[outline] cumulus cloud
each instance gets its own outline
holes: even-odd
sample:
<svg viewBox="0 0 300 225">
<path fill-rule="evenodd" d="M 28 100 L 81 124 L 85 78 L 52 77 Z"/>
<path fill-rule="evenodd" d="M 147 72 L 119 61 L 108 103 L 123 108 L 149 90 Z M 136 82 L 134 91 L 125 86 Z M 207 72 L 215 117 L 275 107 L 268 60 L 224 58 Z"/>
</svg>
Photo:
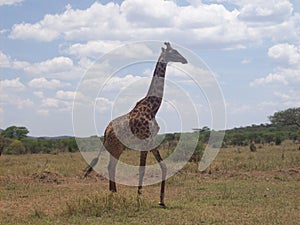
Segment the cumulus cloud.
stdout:
<svg viewBox="0 0 300 225">
<path fill-rule="evenodd" d="M 26 88 L 24 84 L 20 81 L 20 77 L 17 77 L 17 78 L 9 80 L 10 79 L 1 80 L 0 83 L 0 87 L 4 89 L 7 89 L 19 92 L 20 91 L 24 91 Z"/>
<path fill-rule="evenodd" d="M 100 77 L 93 79 L 88 79 L 83 81 L 82 85 L 88 92 L 88 89 L 93 90 L 101 90 L 101 92 L 111 93 L 112 92 L 118 92 L 126 88 L 134 83 L 141 82 L 139 81 L 144 80 L 143 77 L 130 74 L 128 74 L 122 77 L 116 76 L 112 76 L 109 80 L 105 81 Z"/>
<path fill-rule="evenodd" d="M 263 85 L 274 84 L 274 83 L 286 85 L 288 84 L 288 81 L 287 81 L 285 76 L 281 74 L 275 73 L 271 73 L 264 77 L 255 79 L 255 81 L 251 82 L 250 85 L 251 86 Z"/>
<path fill-rule="evenodd" d="M 63 13 L 54 15 L 50 14 L 46 15 L 42 20 L 34 24 L 26 23 L 16 24 L 12 29 L 10 37 L 14 39 L 33 39 L 41 41 L 52 41 L 59 38 L 72 41 L 81 41 L 80 44 L 74 44 L 67 50 L 71 54 L 95 54 L 99 52 L 104 52 L 120 42 L 134 40 L 165 39 L 191 46 L 196 46 L 222 48 L 240 48 L 248 45 L 252 43 L 257 43 L 266 38 L 280 37 L 284 28 L 285 32 L 285 39 L 294 38 L 297 36 L 292 32 L 296 26 L 299 27 L 295 21 L 297 17 L 296 13 L 293 14 L 293 5 L 287 0 L 272 0 L 273 3 L 261 1 L 225 1 L 238 5 L 237 9 L 231 11 L 227 9 L 221 4 L 193 4 L 185 6 L 179 6 L 173 1 L 169 1 L 155 0 L 151 1 L 133 0 L 126 0 L 119 4 L 111 3 L 104 5 L 97 1 L 85 10 L 74 9 L 69 5 Z M 82 42 L 87 42 L 84 46 Z M 185 40 L 189 40 L 188 44 Z"/>
<path fill-rule="evenodd" d="M 86 61 L 87 58 L 92 58 L 97 59 L 105 53 L 109 53 L 111 57 L 115 56 L 124 58 L 128 58 L 141 59 L 141 52 L 143 57 L 149 57 L 149 58 L 154 56 L 154 50 L 149 46 L 145 44 L 141 43 L 133 45 L 127 45 L 125 50 L 123 42 L 117 41 L 108 41 L 98 40 L 96 41 L 89 41 L 85 44 L 77 43 L 70 46 L 63 50 L 66 54 L 74 55 L 82 58 L 79 62 L 80 65 L 85 66 L 84 64 L 91 65 L 91 61 Z M 120 59 L 115 59 L 118 60 Z"/>
<path fill-rule="evenodd" d="M 41 104 L 39 105 L 40 107 L 37 113 L 45 116 L 49 115 L 52 113 L 63 113 L 68 112 L 66 113 L 71 113 L 73 103 L 69 97 L 70 97 L 68 92 L 67 94 L 63 92 L 62 93 L 58 92 L 59 93 L 56 93 L 55 97 L 48 97 L 41 99 Z"/>
<path fill-rule="evenodd" d="M 36 91 L 32 93 L 39 98 L 42 98 L 40 99 L 44 98 L 44 93 L 41 91 Z"/>
<path fill-rule="evenodd" d="M 10 56 L 8 55 L 7 55 L 1 51 L 0 52 L 0 67 L 4 68 L 17 69 L 15 70 L 22 69 L 23 69 L 31 65 L 29 64 L 31 63 L 25 62 L 27 61 L 12 60 Z"/>
<path fill-rule="evenodd" d="M 280 104 L 280 106 L 289 107 L 296 107 L 300 106 L 299 96 L 300 96 L 299 86 L 300 84 L 300 45 L 294 45 L 286 43 L 275 45 L 269 48 L 268 55 L 274 62 L 277 66 L 275 67 L 273 72 L 269 73 L 267 76 L 258 78 L 251 82 L 249 86 L 258 86 L 277 85 L 277 91 L 274 92 L 274 96 Z M 283 85 L 288 87 L 288 91 L 281 88 Z"/>
<path fill-rule="evenodd" d="M 0 52 L 0 67 L 5 68 L 10 67 L 10 60 L 9 56 L 8 56 L 1 51 Z"/>
<path fill-rule="evenodd" d="M 298 107 L 300 106 L 300 102 L 299 95 L 300 94 L 298 90 L 291 90 L 283 92 L 275 91 L 274 94 L 282 103 L 286 108 L 293 107 Z"/>
<path fill-rule="evenodd" d="M 252 83 L 251 81 L 250 86 L 265 85 L 272 84 L 276 84 L 285 85 L 299 83 L 300 81 L 300 45 L 294 45 L 286 43 L 281 43 L 283 44 L 278 44 L 270 47 L 268 51 L 268 55 L 274 62 L 277 66 L 275 67 L 274 72 L 269 73 L 266 77 L 257 78 Z"/>
<path fill-rule="evenodd" d="M 90 61 L 82 59 L 79 61 L 78 65 L 74 65 L 73 61 L 70 57 L 60 56 L 56 57 L 43 61 L 34 63 L 30 63 L 26 61 L 22 61 L 14 59 L 4 53 L 0 50 L 0 66 L 3 68 L 7 68 L 15 70 L 20 70 L 30 75 L 47 77 L 65 79 L 75 79 L 79 77 L 83 74 L 84 69 L 86 69 L 86 66 L 91 65 Z"/>
<path fill-rule="evenodd" d="M 39 74 L 37 75 L 44 74 L 52 74 L 64 72 L 68 71 L 72 69 L 74 65 L 72 60 L 70 58 L 60 56 L 62 57 L 57 57 L 44 61 L 37 63 L 35 63 L 24 68 L 24 71 L 31 74 Z"/>
<path fill-rule="evenodd" d="M 118 16 L 114 14 L 118 13 L 118 6 L 112 3 L 105 5 L 98 3 L 94 3 L 91 7 L 85 10 L 74 10 L 69 6 L 63 14 L 57 15 L 51 15 L 49 14 L 44 17 L 44 19 L 39 22 L 34 24 L 24 23 L 18 24 L 13 27 L 10 37 L 14 39 L 30 39 L 30 38 L 42 41 L 51 41 L 63 35 L 67 39 L 82 39 L 83 37 L 88 38 L 97 37 L 96 34 L 102 33 L 101 37 L 105 36 L 109 37 L 105 31 L 108 31 L 110 29 L 114 30 L 113 22 L 115 26 L 121 22 L 119 19 L 117 22 Z M 100 30 L 93 30 L 96 28 L 100 28 Z M 107 23 L 108 20 L 111 23 Z"/>
<path fill-rule="evenodd" d="M 274 46 L 271 47 L 268 51 L 268 56 L 278 63 L 279 63 L 291 66 L 299 66 L 300 62 L 300 45 L 298 46 L 286 43 L 282 43 L 284 44 L 278 44 Z"/>
<path fill-rule="evenodd" d="M 48 111 L 50 110 L 44 109 L 39 109 L 38 111 L 37 109 L 37 114 L 44 116 L 48 116 L 50 112 Z"/>
<path fill-rule="evenodd" d="M 49 80 L 43 77 L 39 78 L 35 78 L 31 80 L 28 84 L 29 86 L 33 88 L 44 89 L 54 89 L 64 87 L 70 86 L 70 84 L 68 83 L 64 83 L 59 80 L 55 79 L 53 79 Z"/>
<path fill-rule="evenodd" d="M 58 99 L 52 98 L 45 98 L 47 99 L 43 99 L 42 102 L 42 106 L 45 107 L 52 107 L 56 108 L 59 107 L 59 103 L 60 103 Z"/>
<path fill-rule="evenodd" d="M 291 16 L 293 9 L 293 5 L 287 0 L 273 0 L 269 1 L 253 1 L 245 3 L 245 1 L 241 1 L 242 7 L 241 5 L 241 10 L 239 16 L 240 20 L 245 20 L 251 22 L 260 23 L 264 22 L 277 23 L 283 22 L 285 20 L 290 16 Z"/>
<path fill-rule="evenodd" d="M 73 100 L 76 94 L 76 92 L 70 91 L 66 91 L 60 90 L 56 92 L 56 97 L 60 99 Z"/>
<path fill-rule="evenodd" d="M 22 98 L 18 96 L 13 95 L 8 93 L 2 93 L 1 96 L 2 104 L 6 105 L 10 105 L 16 107 L 18 109 L 30 108 L 34 106 L 34 102 L 31 99 L 27 98 Z"/>
<path fill-rule="evenodd" d="M 104 113 L 109 111 L 110 110 L 111 110 L 113 103 L 113 102 L 106 98 L 102 97 L 98 97 L 97 99 L 96 97 L 95 107 L 96 111 L 100 113 Z"/>
<path fill-rule="evenodd" d="M 7 5 L 15 5 L 19 4 L 25 0 L 0 0 L 0 6 Z"/>
<path fill-rule="evenodd" d="M 84 57 L 88 56 L 89 57 L 98 57 L 103 54 L 108 52 L 121 45 L 122 43 L 119 41 L 108 41 L 98 40 L 96 41 L 88 41 L 86 44 L 78 43 L 72 45 L 67 49 L 63 51 L 67 53 L 68 54 L 75 55 Z"/>
<path fill-rule="evenodd" d="M 22 24 L 14 25 L 13 28 L 13 33 L 9 36 L 13 39 L 20 39 L 24 40 L 29 39 L 35 37 L 34 39 L 46 41 L 45 42 L 51 41 L 58 37 L 59 33 L 59 32 L 54 29 L 44 27 L 43 24 L 37 24 L 21 23 Z"/>
</svg>

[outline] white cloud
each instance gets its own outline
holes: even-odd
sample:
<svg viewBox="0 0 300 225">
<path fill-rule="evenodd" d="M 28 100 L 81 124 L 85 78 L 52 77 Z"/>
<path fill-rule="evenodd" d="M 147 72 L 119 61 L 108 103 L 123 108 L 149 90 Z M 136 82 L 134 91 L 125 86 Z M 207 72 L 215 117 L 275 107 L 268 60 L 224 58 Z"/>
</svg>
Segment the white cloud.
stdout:
<svg viewBox="0 0 300 225">
<path fill-rule="evenodd" d="M 86 68 L 80 67 L 83 65 L 74 65 L 73 60 L 68 57 L 58 56 L 60 57 L 56 57 L 44 61 L 26 65 L 26 62 L 24 63 L 25 65 L 22 69 L 28 74 L 30 75 L 41 76 L 49 78 L 62 79 L 67 79 L 69 80 L 76 79 L 82 76 Z"/>
<path fill-rule="evenodd" d="M 121 45 L 122 43 L 119 41 L 107 41 L 99 40 L 97 41 L 89 41 L 85 44 L 78 43 L 71 45 L 68 49 L 64 50 L 67 53 L 72 55 L 94 57 L 98 57 L 103 54 L 108 52 Z"/>
<path fill-rule="evenodd" d="M 25 0 L 0 0 L 0 6 L 7 5 L 15 5 L 19 4 Z"/>
<path fill-rule="evenodd" d="M 114 92 L 118 92 L 125 89 L 129 86 L 136 82 L 139 82 L 144 79 L 143 77 L 130 74 L 129 74 L 122 77 L 116 76 L 112 76 L 109 80 L 105 81 L 99 77 L 91 79 L 87 79 L 83 81 L 82 86 L 82 88 L 83 86 L 88 93 L 89 91 L 87 90 L 101 90 L 101 92 L 111 93 Z"/>
<path fill-rule="evenodd" d="M 21 61 L 15 60 L 10 62 L 10 67 L 13 69 L 20 70 L 24 70 L 22 69 L 26 68 L 30 66 L 30 63 L 29 63 L 25 61 Z"/>
<path fill-rule="evenodd" d="M 19 69 L 23 69 L 29 66 L 31 64 L 29 63 L 24 61 L 12 60 L 10 56 L 5 54 L 1 51 L 0 52 L 0 67 L 4 68 Z"/>
<path fill-rule="evenodd" d="M 251 63 L 251 60 L 249 59 L 243 59 L 241 62 L 241 64 L 247 64 Z"/>
<path fill-rule="evenodd" d="M 112 3 L 105 5 L 96 2 L 89 8 L 85 10 L 73 10 L 69 5 L 63 14 L 58 15 L 46 15 L 43 20 L 37 23 L 33 24 L 23 23 L 15 25 L 12 30 L 10 37 L 14 39 L 34 39 L 42 41 L 51 41 L 63 35 L 67 39 L 82 39 L 82 36 L 88 37 L 92 39 L 92 37 L 97 37 L 96 34 L 101 34 L 101 37 L 108 37 L 111 33 L 110 31 L 108 35 L 106 31 L 111 29 L 115 32 L 114 27 L 121 22 L 120 20 L 116 21 L 118 12 L 118 6 Z M 108 20 L 111 23 L 107 23 Z M 95 29 L 99 27 L 99 30 Z M 112 25 L 115 23 L 115 26 Z"/>
<path fill-rule="evenodd" d="M 47 115 L 50 113 L 64 113 L 66 112 L 71 113 L 73 102 L 67 100 L 50 97 L 48 98 L 42 99 L 40 107 L 40 109 L 39 109 L 41 114 Z"/>
<path fill-rule="evenodd" d="M 286 43 L 282 43 L 269 48 L 268 55 L 274 62 L 277 66 L 275 67 L 273 72 L 269 73 L 267 76 L 258 78 L 251 82 L 249 86 L 258 86 L 265 85 L 263 86 L 272 85 L 276 85 L 276 90 L 273 94 L 274 98 L 277 103 L 277 107 L 280 106 L 280 110 L 281 109 L 292 107 L 296 107 L 300 106 L 299 96 L 300 96 L 299 86 L 300 84 L 300 45 L 294 45 Z M 275 112 L 278 108 L 274 108 Z M 288 92 L 286 90 L 288 86 Z"/>
<path fill-rule="evenodd" d="M 45 109 L 39 109 L 38 111 L 37 109 L 37 114 L 45 116 L 48 116 L 49 114 L 49 110 Z"/>
<path fill-rule="evenodd" d="M 87 67 L 93 63 L 87 59 L 82 58 L 79 62 L 79 65 L 74 65 L 73 60 L 68 57 L 60 56 L 49 59 L 41 62 L 31 63 L 14 59 L 14 60 L 9 56 L 0 51 L 0 66 L 3 68 L 8 68 L 16 70 L 21 70 L 30 75 L 48 77 L 52 78 L 69 79 L 74 79 L 79 78 Z"/>
<path fill-rule="evenodd" d="M 17 100 L 16 98 L 12 104 L 17 106 L 20 109 L 26 108 L 30 108 L 34 106 L 34 102 L 27 98 L 28 99 L 23 99 L 17 98 Z"/>
<path fill-rule="evenodd" d="M 60 99 L 71 100 L 73 100 L 76 94 L 76 92 L 70 91 L 66 91 L 60 90 L 56 92 L 56 97 Z"/>
<path fill-rule="evenodd" d="M 133 46 L 128 44 L 126 47 L 126 51 L 124 51 L 124 43 L 117 41 L 107 41 L 99 40 L 97 41 L 89 41 L 85 44 L 78 43 L 73 45 L 62 51 L 68 54 L 77 56 L 81 57 L 79 64 L 86 68 L 85 64 L 90 65 L 92 64 L 91 61 L 86 61 L 86 57 L 97 59 L 104 54 L 107 53 L 111 54 L 111 56 L 116 55 L 120 58 L 120 55 L 125 58 L 132 58 L 141 59 L 141 52 L 143 53 L 143 57 L 154 57 L 154 52 L 150 47 L 143 43 L 137 43 Z M 118 47 L 122 47 L 121 49 L 122 53 L 118 51 Z M 83 64 L 81 61 L 83 58 Z"/>
<path fill-rule="evenodd" d="M 47 80 L 47 79 L 43 77 L 41 78 L 36 78 L 32 80 L 28 83 L 29 86 L 33 88 L 44 89 L 54 89 L 64 87 L 70 86 L 70 84 L 68 83 L 64 83 L 59 80 L 55 79 Z"/>
<path fill-rule="evenodd" d="M 292 66 L 294 65 L 299 66 L 300 62 L 300 45 L 298 46 L 286 43 L 282 43 L 284 44 L 278 44 L 270 48 L 268 52 L 268 56 L 274 60 L 278 63 L 287 65 Z"/>
<path fill-rule="evenodd" d="M 21 82 L 19 77 L 17 77 L 17 78 L 9 80 L 10 79 L 2 80 L 0 82 L 0 87 L 4 89 L 7 89 L 15 91 L 24 91 L 26 89 L 25 85 Z"/>
<path fill-rule="evenodd" d="M 271 73 L 264 77 L 255 79 L 254 81 L 250 83 L 250 86 L 263 85 L 274 84 L 275 83 L 282 85 L 280 84 L 287 85 L 288 83 L 288 81 L 287 81 L 285 76 L 281 74 L 275 73 Z"/>
<path fill-rule="evenodd" d="M 98 97 L 100 98 L 96 98 L 95 108 L 97 112 L 103 113 L 109 111 L 107 110 L 111 110 L 113 103 L 113 102 L 108 99 L 103 97 Z"/>
<path fill-rule="evenodd" d="M 10 60 L 9 56 L 8 56 L 1 51 L 0 52 L 0 67 L 5 68 L 9 67 L 10 65 Z"/>
<path fill-rule="evenodd" d="M 245 1 L 241 1 L 243 5 L 242 4 L 241 10 L 239 16 L 240 19 L 251 22 L 259 23 L 266 22 L 277 23 L 282 22 L 288 18 L 292 13 L 293 9 L 293 5 L 287 0 L 272 0 L 270 1 L 253 1 L 249 2 L 248 0 L 246 4 L 245 5 Z"/>
<path fill-rule="evenodd" d="M 300 105 L 300 101 L 299 96 L 300 92 L 297 90 L 288 90 L 290 91 L 281 92 L 277 92 L 279 91 L 274 92 L 274 96 L 276 96 L 282 104 L 283 105 L 287 108 L 294 107 L 299 107 Z"/>
<path fill-rule="evenodd" d="M 258 78 L 251 82 L 250 86 L 264 85 L 273 84 L 285 85 L 292 84 L 300 84 L 300 45 L 293 45 L 286 43 L 275 45 L 268 49 L 268 55 L 277 65 L 274 70 L 275 71 L 270 73 L 265 77 Z"/>
<path fill-rule="evenodd" d="M 2 94 L 1 99 L 2 100 L 4 105 L 9 105 L 17 107 L 19 109 L 30 108 L 34 106 L 34 102 L 28 98 L 24 99 L 21 98 L 21 97 L 6 93 L 4 94 Z"/>
<path fill-rule="evenodd" d="M 42 106 L 45 107 L 54 108 L 58 108 L 60 104 L 60 101 L 58 99 L 52 98 L 45 98 L 47 99 L 43 99 L 42 102 Z"/>
<path fill-rule="evenodd" d="M 293 5 L 286 0 L 258 1 L 226 1 L 239 5 L 238 9 L 230 11 L 220 4 L 194 4 L 186 6 L 180 6 L 172 1 L 155 0 L 151 1 L 133 0 L 125 0 L 120 5 L 112 3 L 103 5 L 97 1 L 85 10 L 72 9 L 69 5 L 62 14 L 47 15 L 40 21 L 34 24 L 24 23 L 14 25 L 9 37 L 16 39 L 33 39 L 41 41 L 51 41 L 61 37 L 67 40 L 87 41 L 87 44 L 72 44 L 68 50 L 69 54 L 92 55 L 105 52 L 121 42 L 133 40 L 168 40 L 183 43 L 187 46 L 226 48 L 239 48 L 262 41 L 266 38 L 279 39 L 285 40 L 299 38 L 299 34 L 294 34 L 295 28 L 299 28 L 297 14 L 293 12 Z M 285 31 L 283 36 L 281 30 Z"/>
<path fill-rule="evenodd" d="M 70 58 L 66 57 L 55 57 L 55 58 L 40 62 L 39 63 L 35 63 L 25 68 L 24 71 L 31 74 L 39 74 L 37 75 L 44 74 L 52 74 L 64 72 L 71 70 L 74 67 L 73 62 Z"/>
<path fill-rule="evenodd" d="M 8 68 L 16 70 L 21 70 L 30 75 L 41 76 L 55 78 L 71 79 L 75 79 L 81 76 L 86 68 L 85 66 L 91 65 L 90 61 L 82 59 L 79 62 L 79 66 L 74 65 L 73 60 L 68 57 L 61 56 L 52 58 L 41 62 L 31 63 L 24 61 L 17 60 L 13 59 L 9 56 L 0 51 L 0 67 L 4 68 Z"/>
<path fill-rule="evenodd" d="M 24 40 L 34 38 L 32 39 L 41 40 L 47 42 L 51 41 L 58 37 L 59 36 L 59 32 L 54 29 L 43 27 L 43 23 L 33 24 L 34 25 L 27 23 L 22 23 L 20 24 L 14 25 L 12 29 L 12 33 L 10 34 L 10 38 L 15 39 L 19 39 Z"/>
<path fill-rule="evenodd" d="M 174 2 L 170 1 L 165 1 L 155 0 L 151 1 L 135 0 L 128 0 L 123 2 L 120 8 L 122 12 L 127 20 L 135 25 L 139 25 L 147 27 L 152 26 L 163 27 L 168 27 L 173 26 L 173 21 L 171 17 L 179 13 L 178 8 Z"/>
<path fill-rule="evenodd" d="M 39 98 L 42 98 L 40 99 L 44 98 L 44 93 L 41 91 L 36 91 L 32 93 Z"/>
<path fill-rule="evenodd" d="M 126 87 L 131 85 L 133 83 L 138 82 L 142 79 L 143 79 L 142 77 L 133 75 L 131 74 L 129 74 L 123 77 L 119 77 L 115 76 L 110 79 L 106 84 L 103 89 L 103 91 L 111 92 L 112 91 L 119 91 L 123 89 L 126 89 Z"/>
</svg>

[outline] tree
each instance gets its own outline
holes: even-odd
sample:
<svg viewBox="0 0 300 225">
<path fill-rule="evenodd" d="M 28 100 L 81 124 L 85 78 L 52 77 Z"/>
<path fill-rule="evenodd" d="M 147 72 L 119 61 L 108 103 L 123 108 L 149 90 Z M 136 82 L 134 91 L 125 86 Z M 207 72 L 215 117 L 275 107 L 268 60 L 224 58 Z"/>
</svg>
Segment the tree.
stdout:
<svg viewBox="0 0 300 225">
<path fill-rule="evenodd" d="M 281 111 L 274 113 L 274 115 L 273 116 L 269 116 L 269 120 L 270 120 L 272 124 L 279 126 L 294 126 L 296 125 L 299 129 L 300 127 L 300 107 L 296 108 L 290 108 L 286 110 Z"/>
<path fill-rule="evenodd" d="M 20 140 L 21 139 L 25 137 L 26 137 L 29 132 L 27 128 L 25 127 L 23 127 L 11 126 L 7 128 L 1 133 L 1 137 L 2 136 L 6 138 L 12 138 Z"/>
</svg>

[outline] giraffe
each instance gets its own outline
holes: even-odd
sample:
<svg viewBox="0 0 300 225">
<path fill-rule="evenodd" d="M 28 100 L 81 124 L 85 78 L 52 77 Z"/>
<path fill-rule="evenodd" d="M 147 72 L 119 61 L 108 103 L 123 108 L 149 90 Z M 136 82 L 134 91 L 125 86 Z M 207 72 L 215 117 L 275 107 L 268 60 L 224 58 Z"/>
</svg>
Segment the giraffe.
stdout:
<svg viewBox="0 0 300 225">
<path fill-rule="evenodd" d="M 169 62 L 178 62 L 186 64 L 187 60 L 176 50 L 171 47 L 170 43 L 165 42 L 166 48 L 161 48 L 162 51 L 157 61 L 149 89 L 145 97 L 138 101 L 135 106 L 130 112 L 111 121 L 105 129 L 103 145 L 110 154 L 108 167 L 109 181 L 109 189 L 112 193 L 117 191 L 115 179 L 116 167 L 118 161 L 126 146 L 140 151 L 139 177 L 138 188 L 138 194 L 141 194 L 143 179 L 145 172 L 145 168 L 148 151 L 151 151 L 160 166 L 162 173 L 162 178 L 160 194 L 160 200 L 159 205 L 165 207 L 164 199 L 165 185 L 165 181 L 167 172 L 167 168 L 156 146 L 155 138 L 160 128 L 155 118 L 156 115 L 161 105 L 163 97 L 164 85 L 166 68 Z M 89 174 L 97 163 L 100 156 L 100 153 L 90 164 L 85 170 L 84 177 Z"/>
</svg>

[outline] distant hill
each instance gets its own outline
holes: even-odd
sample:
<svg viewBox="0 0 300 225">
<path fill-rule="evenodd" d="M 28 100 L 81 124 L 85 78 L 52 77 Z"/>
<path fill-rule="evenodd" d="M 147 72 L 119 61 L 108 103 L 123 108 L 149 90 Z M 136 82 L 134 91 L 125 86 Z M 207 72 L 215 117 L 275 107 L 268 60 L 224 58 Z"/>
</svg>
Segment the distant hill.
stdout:
<svg viewBox="0 0 300 225">
<path fill-rule="evenodd" d="M 28 138 L 35 139 L 40 139 L 51 140 L 66 139 L 70 138 L 74 138 L 74 136 L 70 136 L 65 135 L 61 136 L 56 136 L 52 137 L 46 136 L 37 137 L 33 136 L 28 136 Z"/>
</svg>

